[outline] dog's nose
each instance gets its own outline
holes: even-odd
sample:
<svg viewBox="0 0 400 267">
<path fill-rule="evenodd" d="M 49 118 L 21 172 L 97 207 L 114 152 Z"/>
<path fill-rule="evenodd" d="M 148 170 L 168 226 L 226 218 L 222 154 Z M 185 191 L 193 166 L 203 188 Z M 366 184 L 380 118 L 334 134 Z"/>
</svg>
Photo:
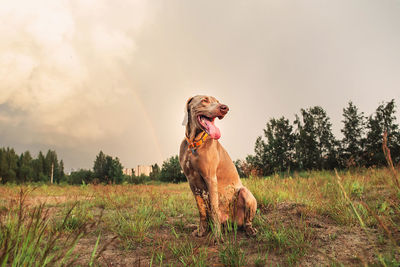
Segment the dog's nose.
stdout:
<svg viewBox="0 0 400 267">
<path fill-rule="evenodd" d="M 225 114 L 229 111 L 229 107 L 226 105 L 220 105 L 220 111 L 224 114 Z"/>
</svg>

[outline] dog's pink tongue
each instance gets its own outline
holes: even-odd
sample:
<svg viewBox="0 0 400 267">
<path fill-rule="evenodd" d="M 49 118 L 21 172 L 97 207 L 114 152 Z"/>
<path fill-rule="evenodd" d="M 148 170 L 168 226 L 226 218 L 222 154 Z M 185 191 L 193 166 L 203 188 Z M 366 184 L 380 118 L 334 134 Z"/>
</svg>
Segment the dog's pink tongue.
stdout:
<svg viewBox="0 0 400 267">
<path fill-rule="evenodd" d="M 205 120 L 205 122 L 207 126 L 209 136 L 214 139 L 218 139 L 222 136 L 221 135 L 219 128 L 218 128 L 213 124 L 215 123 L 207 120 Z"/>
</svg>

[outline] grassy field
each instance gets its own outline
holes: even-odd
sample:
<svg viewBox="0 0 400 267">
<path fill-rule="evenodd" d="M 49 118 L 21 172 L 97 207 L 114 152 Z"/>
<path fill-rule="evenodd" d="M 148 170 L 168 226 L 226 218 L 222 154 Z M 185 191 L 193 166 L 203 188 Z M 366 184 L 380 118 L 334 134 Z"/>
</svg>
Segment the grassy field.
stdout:
<svg viewBox="0 0 400 267">
<path fill-rule="evenodd" d="M 199 238 L 190 235 L 197 228 L 198 214 L 194 199 L 187 183 L 177 184 L 143 185 L 27 186 L 0 186 L 0 266 L 61 265 L 88 266 L 297 266 L 330 266 L 367 265 L 398 266 L 400 262 L 400 192 L 392 173 L 389 169 L 364 169 L 338 173 L 321 171 L 295 174 L 289 177 L 272 176 L 274 177 L 244 179 L 244 184 L 252 191 L 258 202 L 258 209 L 254 224 L 258 230 L 257 237 L 249 238 L 232 224 L 224 228 L 224 243 L 214 245 L 209 237 Z"/>
</svg>

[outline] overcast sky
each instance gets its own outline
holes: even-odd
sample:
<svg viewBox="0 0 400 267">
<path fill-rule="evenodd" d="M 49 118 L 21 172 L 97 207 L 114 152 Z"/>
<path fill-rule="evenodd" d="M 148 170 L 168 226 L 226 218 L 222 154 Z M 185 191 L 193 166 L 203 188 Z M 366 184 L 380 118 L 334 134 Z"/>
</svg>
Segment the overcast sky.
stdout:
<svg viewBox="0 0 400 267">
<path fill-rule="evenodd" d="M 284 116 L 292 121 L 301 108 L 319 105 L 325 108 L 333 124 L 334 133 L 340 138 L 342 111 L 350 99 L 367 115 L 371 114 L 381 102 L 393 99 L 400 105 L 400 0 L 373 0 L 211 1 L 130 1 L 80 0 L 74 1 L 8 0 L 0 4 L 0 146 L 14 147 L 18 153 L 29 150 L 36 156 L 39 150 L 55 149 L 67 168 L 91 168 L 96 155 L 101 150 L 110 155 L 119 157 L 125 167 L 158 162 L 178 153 L 179 146 L 184 136 L 184 128 L 181 124 L 185 102 L 191 96 L 198 94 L 212 95 L 230 107 L 230 112 L 223 120 L 215 122 L 222 132 L 221 142 L 234 160 L 253 153 L 254 141 L 270 118 Z"/>
</svg>

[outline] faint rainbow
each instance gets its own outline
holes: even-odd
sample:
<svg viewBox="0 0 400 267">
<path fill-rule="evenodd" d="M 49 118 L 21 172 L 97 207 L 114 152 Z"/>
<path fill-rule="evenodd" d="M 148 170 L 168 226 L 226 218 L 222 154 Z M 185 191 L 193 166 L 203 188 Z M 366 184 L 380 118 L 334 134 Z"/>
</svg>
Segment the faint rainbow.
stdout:
<svg viewBox="0 0 400 267">
<path fill-rule="evenodd" d="M 145 107 L 143 104 L 143 102 L 139 96 L 135 91 L 136 90 L 132 90 L 135 99 L 139 109 L 143 114 L 143 117 L 147 125 L 150 130 L 151 136 L 152 141 L 156 149 L 158 154 L 159 159 L 158 157 L 157 163 L 162 163 L 163 159 L 163 155 L 159 140 L 157 136 L 155 128 Z"/>
</svg>

